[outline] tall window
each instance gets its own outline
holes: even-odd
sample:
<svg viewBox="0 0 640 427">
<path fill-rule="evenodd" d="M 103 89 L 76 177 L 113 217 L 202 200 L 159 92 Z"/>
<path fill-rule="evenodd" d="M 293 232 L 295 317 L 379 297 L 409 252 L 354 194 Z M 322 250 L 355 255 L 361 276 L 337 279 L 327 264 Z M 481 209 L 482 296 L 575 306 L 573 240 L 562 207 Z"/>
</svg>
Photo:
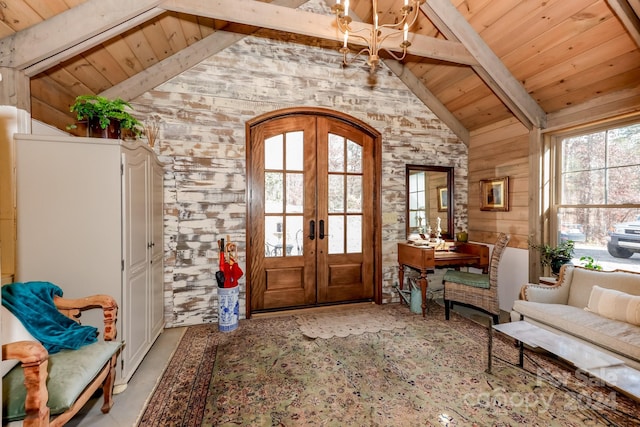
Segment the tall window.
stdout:
<svg viewBox="0 0 640 427">
<path fill-rule="evenodd" d="M 640 123 L 632 123 L 567 135 L 556 138 L 557 163 L 555 209 L 557 216 L 556 227 L 558 240 L 573 240 L 576 244 L 576 257 L 590 256 L 605 268 L 640 269 Z"/>
</svg>

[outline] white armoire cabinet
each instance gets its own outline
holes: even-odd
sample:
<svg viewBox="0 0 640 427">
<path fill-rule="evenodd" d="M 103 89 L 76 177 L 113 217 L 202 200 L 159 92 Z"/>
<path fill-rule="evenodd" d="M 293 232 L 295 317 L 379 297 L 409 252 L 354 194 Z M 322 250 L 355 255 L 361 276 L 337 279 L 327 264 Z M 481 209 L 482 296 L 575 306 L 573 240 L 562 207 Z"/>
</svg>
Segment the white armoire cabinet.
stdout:
<svg viewBox="0 0 640 427">
<path fill-rule="evenodd" d="M 17 224 L 17 262 L 16 281 L 49 281 L 61 287 L 65 297 L 74 298 L 95 294 L 109 294 L 118 301 L 118 337 L 124 344 L 118 364 L 117 385 L 126 384 L 163 328 L 163 170 L 154 152 L 145 144 L 107 139 L 19 134 L 15 136 L 16 152 Z M 97 314 L 94 318 L 81 318 L 82 322 L 104 329 Z"/>
</svg>

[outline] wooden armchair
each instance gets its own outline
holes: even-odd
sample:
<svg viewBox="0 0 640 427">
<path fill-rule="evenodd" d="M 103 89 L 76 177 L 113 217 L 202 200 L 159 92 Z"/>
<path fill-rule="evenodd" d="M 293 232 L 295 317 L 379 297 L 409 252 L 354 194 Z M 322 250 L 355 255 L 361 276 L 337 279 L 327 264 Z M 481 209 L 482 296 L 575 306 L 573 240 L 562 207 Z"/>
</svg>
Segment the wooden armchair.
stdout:
<svg viewBox="0 0 640 427">
<path fill-rule="evenodd" d="M 19 341 L 2 345 L 2 359 L 18 359 L 22 365 L 16 365 L 3 379 L 3 422 L 23 420 L 23 426 L 61 426 L 71 419 L 91 397 L 97 389 L 102 388 L 104 397 L 102 412 L 107 413 L 113 405 L 112 395 L 115 376 L 116 359 L 121 343 L 116 341 L 117 302 L 108 295 L 97 295 L 80 299 L 68 299 L 56 296 L 54 302 L 59 311 L 68 317 L 78 322 L 82 311 L 99 308 L 103 310 L 104 324 L 103 339 L 75 350 L 65 350 L 49 355 L 46 349 L 37 341 Z"/>
<path fill-rule="evenodd" d="M 503 253 L 510 239 L 509 235 L 501 233 L 498 238 L 493 250 L 490 261 L 488 274 L 473 273 L 451 270 L 447 271 L 443 279 L 444 287 L 444 294 L 445 316 L 447 320 L 449 319 L 450 309 L 454 302 L 473 307 L 481 310 L 491 315 L 495 324 L 499 323 L 499 315 L 500 311 L 499 307 L 498 288 L 498 267 Z"/>
</svg>

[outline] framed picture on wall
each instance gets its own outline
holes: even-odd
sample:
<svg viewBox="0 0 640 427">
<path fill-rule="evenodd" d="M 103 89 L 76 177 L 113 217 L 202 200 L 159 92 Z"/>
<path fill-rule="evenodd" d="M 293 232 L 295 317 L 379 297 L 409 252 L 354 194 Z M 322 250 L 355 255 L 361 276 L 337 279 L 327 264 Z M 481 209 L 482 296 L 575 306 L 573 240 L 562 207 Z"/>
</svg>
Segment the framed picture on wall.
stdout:
<svg viewBox="0 0 640 427">
<path fill-rule="evenodd" d="M 508 187 L 509 181 L 509 177 L 501 177 L 492 179 L 480 180 L 481 210 L 486 211 L 509 211 L 509 192 Z"/>
<path fill-rule="evenodd" d="M 448 189 L 445 185 L 441 187 L 437 187 L 437 210 L 440 212 L 446 212 L 448 208 Z"/>
</svg>

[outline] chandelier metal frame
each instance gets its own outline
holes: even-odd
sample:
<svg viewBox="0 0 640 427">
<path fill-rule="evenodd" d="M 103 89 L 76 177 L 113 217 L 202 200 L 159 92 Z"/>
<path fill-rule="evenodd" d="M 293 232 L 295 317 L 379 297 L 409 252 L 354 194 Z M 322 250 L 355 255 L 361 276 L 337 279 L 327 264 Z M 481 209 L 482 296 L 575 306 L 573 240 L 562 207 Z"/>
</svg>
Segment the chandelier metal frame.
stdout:
<svg viewBox="0 0 640 427">
<path fill-rule="evenodd" d="M 416 22 L 419 12 L 419 6 L 426 0 L 404 0 L 404 4 L 400 11 L 402 18 L 399 22 L 391 24 L 378 24 L 378 0 L 372 0 L 373 16 L 373 25 L 356 29 L 352 28 L 353 19 L 349 15 L 349 0 L 338 1 L 331 8 L 336 17 L 336 26 L 343 35 L 344 44 L 339 51 L 343 54 L 343 64 L 348 65 L 354 62 L 361 54 L 368 53 L 367 63 L 371 73 L 375 72 L 380 60 L 379 54 L 381 50 L 387 52 L 390 56 L 399 61 L 406 57 L 407 49 L 412 44 L 408 39 L 408 30 Z M 399 46 L 402 51 L 401 56 L 396 54 L 382 45 L 388 38 L 394 37 L 403 34 L 403 39 Z M 348 56 L 351 51 L 348 45 L 350 37 L 362 40 L 368 46 L 363 48 L 349 60 Z"/>
</svg>

